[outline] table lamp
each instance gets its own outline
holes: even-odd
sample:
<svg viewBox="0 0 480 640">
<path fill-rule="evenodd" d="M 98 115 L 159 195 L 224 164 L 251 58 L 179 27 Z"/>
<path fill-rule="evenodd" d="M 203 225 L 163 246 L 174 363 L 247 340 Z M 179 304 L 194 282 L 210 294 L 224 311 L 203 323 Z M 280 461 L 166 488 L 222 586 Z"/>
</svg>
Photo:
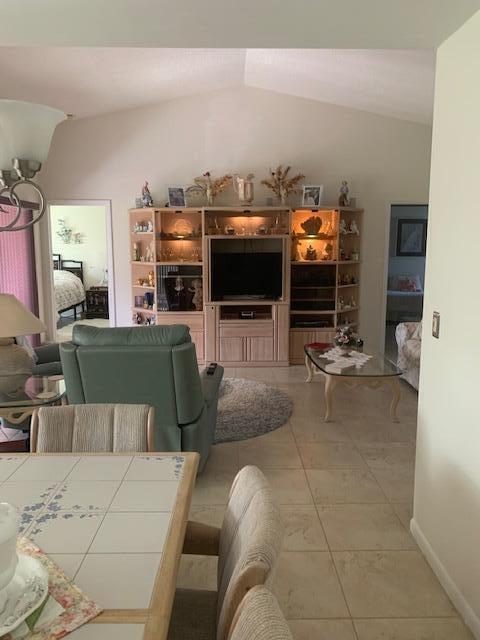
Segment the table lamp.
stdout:
<svg viewBox="0 0 480 640">
<path fill-rule="evenodd" d="M 34 315 L 12 294 L 0 293 L 0 375 L 32 374 L 33 362 L 26 349 L 16 344 L 14 340 L 15 337 L 41 333 L 47 330 L 45 325 Z"/>
</svg>

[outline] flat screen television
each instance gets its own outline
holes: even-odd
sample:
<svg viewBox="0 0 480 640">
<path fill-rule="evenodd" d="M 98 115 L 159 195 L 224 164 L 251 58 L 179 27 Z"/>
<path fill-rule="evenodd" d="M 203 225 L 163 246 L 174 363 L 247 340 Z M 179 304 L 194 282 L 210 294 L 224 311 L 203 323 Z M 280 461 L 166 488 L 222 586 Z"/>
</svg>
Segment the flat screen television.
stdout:
<svg viewBox="0 0 480 640">
<path fill-rule="evenodd" d="M 234 300 L 276 300 L 282 297 L 282 242 L 276 239 L 255 240 L 251 241 L 237 239 L 233 240 L 213 240 L 211 251 L 211 295 L 213 301 Z"/>
</svg>

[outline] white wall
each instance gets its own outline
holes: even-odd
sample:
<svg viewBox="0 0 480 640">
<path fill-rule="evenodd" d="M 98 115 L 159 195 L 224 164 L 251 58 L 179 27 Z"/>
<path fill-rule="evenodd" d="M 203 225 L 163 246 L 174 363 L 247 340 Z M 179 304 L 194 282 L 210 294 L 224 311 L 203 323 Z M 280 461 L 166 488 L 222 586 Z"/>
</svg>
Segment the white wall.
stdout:
<svg viewBox="0 0 480 640">
<path fill-rule="evenodd" d="M 84 281 L 86 289 L 101 282 L 108 267 L 105 207 L 97 205 L 67 205 L 56 205 L 50 207 L 51 236 L 52 252 L 61 254 L 62 259 L 71 260 L 81 260 L 83 263 Z M 73 232 L 82 234 L 82 244 L 66 243 L 57 235 L 60 229 L 59 220 L 64 219 L 68 227 L 72 228 Z"/>
<path fill-rule="evenodd" d="M 281 162 L 291 164 L 294 171 L 303 170 L 307 184 L 324 183 L 329 202 L 336 202 L 341 178 L 348 179 L 359 204 L 366 208 L 362 276 L 364 280 L 361 315 L 362 332 L 372 347 L 379 347 L 381 331 L 381 312 L 385 251 L 386 227 L 390 202 L 426 202 L 428 197 L 431 127 L 257 89 L 237 88 L 163 103 L 155 106 L 62 123 L 56 130 L 49 159 L 41 176 L 49 199 L 112 199 L 113 228 L 118 324 L 130 324 L 130 259 L 127 210 L 131 208 L 145 178 L 149 180 L 155 201 L 159 204 L 165 203 L 165 185 L 170 184 L 190 184 L 193 177 L 204 171 L 256 173 L 256 201 L 263 205 L 268 194 L 258 183 L 266 176 L 269 167 Z M 236 202 L 230 190 L 218 203 L 224 204 Z"/>
<path fill-rule="evenodd" d="M 413 532 L 450 595 L 480 639 L 480 416 L 479 405 L 480 375 L 480 341 L 478 337 L 480 313 L 480 296 L 478 292 L 478 251 L 480 235 L 480 218 L 476 192 L 480 181 L 478 151 L 480 147 L 480 11 L 439 49 L 436 84 L 427 260 L 419 407 Z M 430 321 L 433 310 L 441 313 L 440 340 L 430 336 Z"/>
</svg>

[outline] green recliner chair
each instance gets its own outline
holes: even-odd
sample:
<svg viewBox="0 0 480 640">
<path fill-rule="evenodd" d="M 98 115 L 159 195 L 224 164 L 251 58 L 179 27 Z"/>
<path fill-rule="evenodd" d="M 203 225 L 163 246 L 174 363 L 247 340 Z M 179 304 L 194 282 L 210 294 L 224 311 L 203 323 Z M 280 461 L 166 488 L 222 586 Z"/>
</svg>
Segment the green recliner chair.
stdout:
<svg viewBox="0 0 480 640">
<path fill-rule="evenodd" d="M 69 404 L 99 403 L 116 403 L 149 404 L 155 408 L 155 427 L 154 442 L 156 451 L 197 451 L 200 455 L 199 471 L 203 470 L 213 441 L 216 422 L 219 387 L 223 374 L 223 367 L 217 366 L 214 375 L 207 375 L 205 371 L 199 373 L 195 349 L 187 326 L 182 325 L 138 327 L 100 328 L 84 325 L 76 325 L 73 330 L 72 342 L 60 343 L 60 353 L 66 386 Z"/>
</svg>

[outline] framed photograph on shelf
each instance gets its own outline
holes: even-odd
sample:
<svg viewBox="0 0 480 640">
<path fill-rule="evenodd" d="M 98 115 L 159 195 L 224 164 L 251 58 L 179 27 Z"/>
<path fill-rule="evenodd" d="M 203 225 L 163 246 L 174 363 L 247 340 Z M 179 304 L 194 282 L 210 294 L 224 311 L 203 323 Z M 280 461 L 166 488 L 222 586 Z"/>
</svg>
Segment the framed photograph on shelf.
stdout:
<svg viewBox="0 0 480 640">
<path fill-rule="evenodd" d="M 324 186 L 322 185 L 303 185 L 302 206 L 309 207 L 316 207 L 321 206 L 323 198 Z"/>
<path fill-rule="evenodd" d="M 409 219 L 398 219 L 397 230 L 397 242 L 396 255 L 400 257 L 424 257 L 426 253 L 427 223 L 427 219 L 417 219 L 411 218 Z"/>
<path fill-rule="evenodd" d="M 167 186 L 168 196 L 168 202 L 170 207 L 179 208 L 183 208 L 187 206 L 186 201 L 185 188 L 180 186 Z"/>
</svg>

